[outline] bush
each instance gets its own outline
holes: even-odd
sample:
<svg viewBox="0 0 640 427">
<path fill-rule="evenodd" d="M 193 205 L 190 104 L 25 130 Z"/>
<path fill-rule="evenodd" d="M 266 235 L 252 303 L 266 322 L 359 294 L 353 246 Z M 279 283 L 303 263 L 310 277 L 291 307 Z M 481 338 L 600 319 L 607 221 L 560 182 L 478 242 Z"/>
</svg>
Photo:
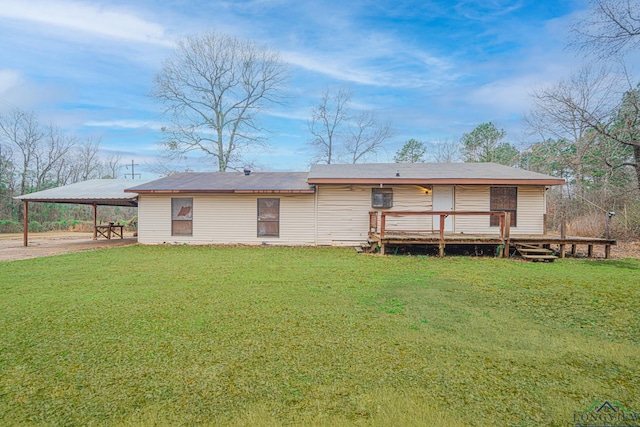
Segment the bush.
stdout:
<svg viewBox="0 0 640 427">
<path fill-rule="evenodd" d="M 16 221 L 10 220 L 0 220 L 0 233 L 17 233 L 22 232 L 22 224 Z"/>
<path fill-rule="evenodd" d="M 30 221 L 28 227 L 29 231 L 32 232 L 40 232 L 44 231 L 44 229 L 41 223 L 37 221 Z"/>
</svg>

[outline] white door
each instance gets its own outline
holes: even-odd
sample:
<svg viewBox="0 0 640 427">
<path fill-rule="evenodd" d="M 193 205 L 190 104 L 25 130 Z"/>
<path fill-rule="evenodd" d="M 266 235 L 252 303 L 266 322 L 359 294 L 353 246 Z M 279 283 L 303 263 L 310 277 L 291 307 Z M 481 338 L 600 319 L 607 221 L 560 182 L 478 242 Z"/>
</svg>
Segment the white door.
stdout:
<svg viewBox="0 0 640 427">
<path fill-rule="evenodd" d="M 433 211 L 454 211 L 454 186 L 441 186 L 433 185 Z M 445 218 L 445 232 L 453 232 L 453 217 L 451 215 Z M 439 230 L 440 226 L 440 216 L 433 215 L 433 230 Z"/>
</svg>

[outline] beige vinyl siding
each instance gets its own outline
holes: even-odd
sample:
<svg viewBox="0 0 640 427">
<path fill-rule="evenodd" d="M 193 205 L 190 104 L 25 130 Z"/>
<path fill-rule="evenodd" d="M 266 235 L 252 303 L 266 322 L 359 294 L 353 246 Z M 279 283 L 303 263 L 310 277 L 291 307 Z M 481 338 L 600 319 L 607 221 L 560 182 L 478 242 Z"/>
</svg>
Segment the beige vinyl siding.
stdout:
<svg viewBox="0 0 640 427">
<path fill-rule="evenodd" d="M 171 196 L 141 195 L 139 202 L 139 241 L 144 244 L 173 243 L 206 244 L 255 244 L 314 245 L 314 194 L 286 195 L 271 194 L 257 195 L 195 195 L 181 194 L 180 197 L 193 197 L 193 236 L 171 236 Z M 280 237 L 257 237 L 257 198 L 280 198 Z"/>
<path fill-rule="evenodd" d="M 454 206 L 456 211 L 469 211 L 488 212 L 490 209 L 490 187 L 483 185 L 470 185 L 468 186 L 456 186 L 455 191 L 455 202 Z M 480 234 L 490 234 L 499 233 L 498 227 L 489 227 L 489 216 L 465 216 L 461 215 L 455 218 L 455 233 Z"/>
<path fill-rule="evenodd" d="M 389 209 L 375 209 L 371 207 L 371 189 L 380 187 L 360 185 L 318 185 L 317 190 L 317 202 L 318 228 L 317 233 L 319 245 L 347 245 L 366 241 L 368 237 L 369 212 L 374 210 L 383 211 L 418 211 L 431 210 L 432 201 L 430 195 L 426 194 L 425 190 L 417 186 L 384 186 L 393 189 L 393 207 Z M 389 217 L 387 223 L 387 229 L 399 228 L 412 229 L 431 228 L 431 217 Z"/>
<path fill-rule="evenodd" d="M 543 229 L 545 208 L 545 188 L 541 186 L 519 186 L 517 204 L 517 226 L 511 228 L 511 234 L 543 234 Z M 473 186 L 456 186 L 455 195 L 455 210 L 460 211 L 490 211 L 490 186 L 480 185 Z M 457 216 L 455 222 L 455 233 L 495 234 L 499 232 L 498 227 L 489 227 L 489 217 L 475 216 Z"/>
<path fill-rule="evenodd" d="M 546 212 L 546 190 L 544 186 L 528 186 L 526 187 L 518 187 L 518 202 L 517 227 L 511 229 L 511 234 L 544 234 L 544 216 Z"/>
</svg>

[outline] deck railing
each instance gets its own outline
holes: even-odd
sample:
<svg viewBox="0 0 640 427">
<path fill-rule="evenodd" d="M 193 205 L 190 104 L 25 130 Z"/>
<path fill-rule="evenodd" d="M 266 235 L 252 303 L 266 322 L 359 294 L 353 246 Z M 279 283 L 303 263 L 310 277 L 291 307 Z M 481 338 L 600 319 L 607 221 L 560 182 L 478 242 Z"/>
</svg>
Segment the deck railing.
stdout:
<svg viewBox="0 0 640 427">
<path fill-rule="evenodd" d="M 381 211 L 369 211 L 369 234 L 379 234 L 380 239 L 384 238 L 386 233 L 392 231 L 396 233 L 439 233 L 440 240 L 444 240 L 445 226 L 445 221 L 448 216 L 499 216 L 499 225 L 498 230 L 501 239 L 508 239 L 510 232 L 510 213 L 497 211 Z M 400 230 L 396 229 L 387 231 L 386 222 L 386 217 L 407 217 L 410 216 L 439 216 L 439 228 L 435 229 L 411 230 Z"/>
</svg>

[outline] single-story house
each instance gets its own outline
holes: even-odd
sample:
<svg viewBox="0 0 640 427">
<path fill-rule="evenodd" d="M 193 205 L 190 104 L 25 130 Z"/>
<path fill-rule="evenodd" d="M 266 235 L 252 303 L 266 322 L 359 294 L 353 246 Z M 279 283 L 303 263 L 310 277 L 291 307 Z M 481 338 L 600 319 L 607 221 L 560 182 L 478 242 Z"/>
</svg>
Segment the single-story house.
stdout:
<svg viewBox="0 0 640 427">
<path fill-rule="evenodd" d="M 138 240 L 144 244 L 178 243 L 209 244 L 355 245 L 367 241 L 370 230 L 370 212 L 509 212 L 511 235 L 540 235 L 545 233 L 546 191 L 550 186 L 564 184 L 564 179 L 491 163 L 415 163 L 400 164 L 313 165 L 309 172 L 242 172 L 180 173 L 126 189 L 125 192 L 138 194 Z M 498 225 L 497 216 L 449 215 L 444 223 L 446 233 L 494 234 Z M 387 229 L 439 230 L 440 217 L 435 215 L 388 217 Z"/>
</svg>

